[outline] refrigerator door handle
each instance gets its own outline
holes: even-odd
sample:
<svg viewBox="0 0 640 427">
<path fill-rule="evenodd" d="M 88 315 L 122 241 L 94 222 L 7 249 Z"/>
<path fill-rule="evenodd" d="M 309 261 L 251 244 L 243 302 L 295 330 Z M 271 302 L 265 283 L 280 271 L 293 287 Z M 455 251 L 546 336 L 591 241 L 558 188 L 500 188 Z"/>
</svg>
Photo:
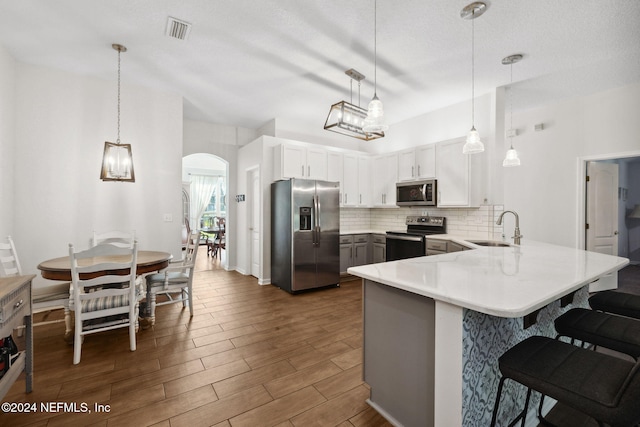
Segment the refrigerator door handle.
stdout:
<svg viewBox="0 0 640 427">
<path fill-rule="evenodd" d="M 321 228 L 320 226 L 321 204 L 318 195 L 315 196 L 316 206 L 316 222 L 315 220 L 316 226 L 316 244 L 319 245 L 320 243 Z"/>
<path fill-rule="evenodd" d="M 314 212 L 313 221 L 313 233 L 314 231 L 313 240 L 313 244 L 317 246 L 320 244 L 320 199 L 316 193 L 313 197 L 313 214 Z"/>
</svg>

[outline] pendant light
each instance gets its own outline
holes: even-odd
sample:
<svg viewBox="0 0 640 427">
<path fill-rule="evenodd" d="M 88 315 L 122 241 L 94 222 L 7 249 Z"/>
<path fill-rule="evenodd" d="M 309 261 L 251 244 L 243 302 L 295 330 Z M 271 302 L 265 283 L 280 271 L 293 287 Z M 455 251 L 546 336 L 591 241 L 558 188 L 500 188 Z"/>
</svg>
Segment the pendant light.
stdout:
<svg viewBox="0 0 640 427">
<path fill-rule="evenodd" d="M 369 133 L 383 132 L 389 128 L 384 117 L 383 105 L 377 95 L 377 0 L 374 0 L 374 95 L 368 106 L 367 116 L 364 122 L 363 131 Z"/>
<path fill-rule="evenodd" d="M 118 74 L 117 97 L 117 138 L 116 143 L 105 141 L 100 179 L 104 181 L 112 181 L 135 182 L 135 177 L 130 144 L 121 144 L 120 139 L 120 91 L 121 81 L 120 77 L 121 71 L 121 53 L 128 51 L 125 46 L 118 44 L 112 44 L 112 48 L 118 52 Z"/>
<path fill-rule="evenodd" d="M 361 81 L 365 79 L 365 76 L 354 69 L 349 69 L 344 72 L 351 78 L 351 102 L 341 101 L 332 105 L 329 113 L 325 122 L 324 129 L 363 140 L 368 141 L 379 138 L 384 137 L 384 132 L 364 132 L 363 127 L 368 111 L 360 106 L 360 91 Z M 358 84 L 358 105 L 353 104 L 353 83 L 354 79 Z"/>
<path fill-rule="evenodd" d="M 474 105 L 475 101 L 474 94 L 474 76 L 475 66 L 474 62 L 475 58 L 474 25 L 474 20 L 486 11 L 487 5 L 482 2 L 474 2 L 463 8 L 460 15 L 463 19 L 470 19 L 472 22 L 472 94 L 471 98 L 472 106 L 472 126 L 467 136 L 466 142 L 463 148 L 463 154 L 470 154 L 479 153 L 484 151 L 484 146 L 480 138 L 479 134 L 475 128 Z"/>
<path fill-rule="evenodd" d="M 520 166 L 520 160 L 516 151 L 513 147 L 512 138 L 517 134 L 512 125 L 513 107 L 513 69 L 512 71 L 513 64 L 519 62 L 524 56 L 520 54 L 513 54 L 502 59 L 502 64 L 510 66 L 510 85 L 509 89 L 510 95 L 510 125 L 507 133 L 510 141 L 510 148 L 507 150 L 505 159 L 503 161 L 503 167 L 511 167 Z"/>
</svg>

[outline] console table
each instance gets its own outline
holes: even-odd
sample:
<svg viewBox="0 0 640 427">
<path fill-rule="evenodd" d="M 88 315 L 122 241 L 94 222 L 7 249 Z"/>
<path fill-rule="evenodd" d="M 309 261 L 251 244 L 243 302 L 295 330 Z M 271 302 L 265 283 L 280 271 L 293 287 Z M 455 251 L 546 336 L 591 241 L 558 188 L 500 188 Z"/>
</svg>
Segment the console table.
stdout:
<svg viewBox="0 0 640 427">
<path fill-rule="evenodd" d="M 20 352 L 18 357 L 14 362 L 11 367 L 0 380 L 0 399 L 1 401 L 23 370 L 26 374 L 26 393 L 32 392 L 33 372 L 33 348 L 32 311 L 31 282 L 35 275 L 0 278 L 0 337 L 3 338 L 12 334 L 13 330 L 24 323 L 25 327 L 26 350 Z"/>
</svg>

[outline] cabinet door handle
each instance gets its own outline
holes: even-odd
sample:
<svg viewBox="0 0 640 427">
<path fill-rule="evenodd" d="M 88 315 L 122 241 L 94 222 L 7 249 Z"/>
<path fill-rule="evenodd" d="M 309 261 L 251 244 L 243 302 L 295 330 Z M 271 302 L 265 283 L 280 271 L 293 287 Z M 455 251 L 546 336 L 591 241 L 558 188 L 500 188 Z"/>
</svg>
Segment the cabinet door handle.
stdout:
<svg viewBox="0 0 640 427">
<path fill-rule="evenodd" d="M 304 178 L 304 165 L 302 165 L 301 168 L 301 174 Z"/>
<path fill-rule="evenodd" d="M 420 176 L 420 165 L 418 165 L 418 176 Z"/>
<path fill-rule="evenodd" d="M 14 306 L 15 309 L 19 308 L 24 302 L 24 300 L 22 299 L 18 301 Z"/>
<path fill-rule="evenodd" d="M 362 196 L 360 193 L 359 198 L 359 204 L 362 204 Z M 357 256 L 357 252 L 356 250 L 356 254 Z"/>
<path fill-rule="evenodd" d="M 350 258 L 353 259 L 353 247 L 351 247 L 350 250 Z"/>
<path fill-rule="evenodd" d="M 308 167 L 308 171 L 307 176 L 310 177 L 311 176 L 310 171 L 310 164 Z"/>
<path fill-rule="evenodd" d="M 344 204 L 347 204 L 348 196 L 347 198 L 347 193 L 345 193 L 344 196 Z"/>
<path fill-rule="evenodd" d="M 415 176 L 414 173 L 414 166 L 412 166 L 412 171 L 411 176 L 414 177 Z"/>
</svg>

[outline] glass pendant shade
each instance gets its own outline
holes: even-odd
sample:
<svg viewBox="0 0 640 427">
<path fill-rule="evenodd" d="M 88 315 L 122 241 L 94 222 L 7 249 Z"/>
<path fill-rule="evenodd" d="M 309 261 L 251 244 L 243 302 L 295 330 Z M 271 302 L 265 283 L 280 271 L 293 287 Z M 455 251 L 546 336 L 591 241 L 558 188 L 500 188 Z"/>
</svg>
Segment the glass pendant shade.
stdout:
<svg viewBox="0 0 640 427">
<path fill-rule="evenodd" d="M 387 125 L 384 117 L 383 104 L 375 94 L 373 98 L 369 103 L 368 108 L 366 119 L 364 121 L 363 131 L 368 132 L 382 132 L 388 129 L 388 125 Z"/>
<path fill-rule="evenodd" d="M 368 111 L 361 107 L 357 106 L 345 101 L 342 101 L 332 105 L 324 126 L 324 129 L 367 141 L 379 138 L 384 137 L 384 132 L 380 131 L 365 131 L 363 128 Z"/>
<path fill-rule="evenodd" d="M 466 141 L 463 147 L 463 154 L 470 154 L 479 153 L 484 151 L 484 146 L 480 138 L 479 134 L 473 126 L 467 135 Z"/>
<path fill-rule="evenodd" d="M 503 167 L 509 167 L 520 166 L 520 160 L 518 156 L 517 151 L 511 146 L 512 147 L 508 150 L 507 150 L 505 159 L 503 161 Z"/>
<path fill-rule="evenodd" d="M 104 181 L 124 181 L 135 182 L 135 176 L 132 159 L 131 146 L 130 144 L 120 144 L 105 141 L 102 166 L 100 179 Z"/>
</svg>

